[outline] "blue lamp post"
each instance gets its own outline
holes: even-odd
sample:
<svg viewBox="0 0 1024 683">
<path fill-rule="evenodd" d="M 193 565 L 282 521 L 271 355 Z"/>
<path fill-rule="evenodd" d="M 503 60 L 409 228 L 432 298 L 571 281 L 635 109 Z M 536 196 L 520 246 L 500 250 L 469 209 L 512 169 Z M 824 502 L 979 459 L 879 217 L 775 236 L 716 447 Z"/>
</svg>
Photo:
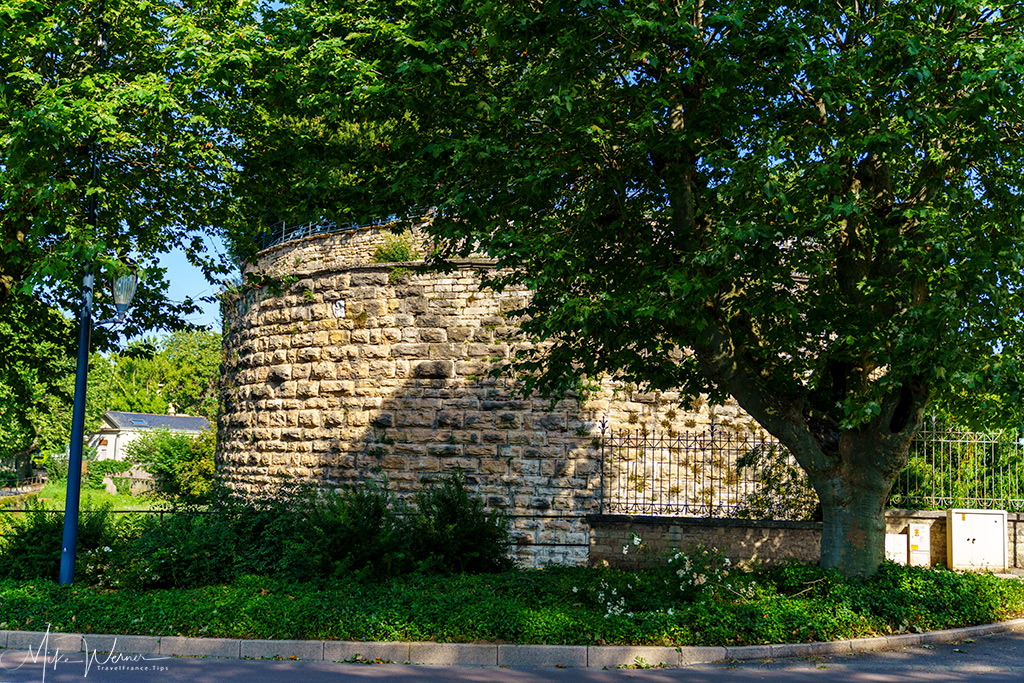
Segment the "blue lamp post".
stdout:
<svg viewBox="0 0 1024 683">
<path fill-rule="evenodd" d="M 80 314 L 79 340 L 69 453 L 69 464 L 59 582 L 61 586 L 73 583 L 79 519 L 82 463 L 83 459 L 85 412 L 89 351 L 93 324 L 91 311 L 95 276 L 90 268 L 83 279 L 83 302 Z M 100 322 L 96 325 L 122 322 L 126 316 L 127 310 L 134 295 L 138 280 L 137 274 L 132 272 L 116 278 L 113 283 L 113 293 L 117 314 L 112 320 Z"/>
</svg>

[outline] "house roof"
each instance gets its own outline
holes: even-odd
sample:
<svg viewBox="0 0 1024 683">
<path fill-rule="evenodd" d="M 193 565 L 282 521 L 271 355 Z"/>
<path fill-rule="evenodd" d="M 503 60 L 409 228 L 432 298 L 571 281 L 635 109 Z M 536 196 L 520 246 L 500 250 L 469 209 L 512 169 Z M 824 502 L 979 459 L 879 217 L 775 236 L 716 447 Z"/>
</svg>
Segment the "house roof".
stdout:
<svg viewBox="0 0 1024 683">
<path fill-rule="evenodd" d="M 179 415 L 165 415 L 111 411 L 107 411 L 105 415 L 106 419 L 119 429 L 135 430 L 152 429 L 166 429 L 174 431 L 201 431 L 209 427 L 209 421 L 203 417 Z"/>
</svg>

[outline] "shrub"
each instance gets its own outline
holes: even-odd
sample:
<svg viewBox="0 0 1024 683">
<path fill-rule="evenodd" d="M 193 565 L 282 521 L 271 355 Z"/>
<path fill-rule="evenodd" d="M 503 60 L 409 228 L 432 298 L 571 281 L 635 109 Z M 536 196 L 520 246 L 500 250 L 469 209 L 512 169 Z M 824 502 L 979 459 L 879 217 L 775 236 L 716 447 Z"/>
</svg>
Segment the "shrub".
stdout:
<svg viewBox="0 0 1024 683">
<path fill-rule="evenodd" d="M 379 263 L 407 262 L 417 259 L 418 255 L 414 247 L 411 233 L 407 231 L 401 234 L 391 234 L 386 236 L 384 243 L 377 247 L 373 256 L 373 261 Z"/>
<path fill-rule="evenodd" d="M 210 429 L 195 435 L 164 430 L 153 430 L 144 433 L 140 438 L 125 445 L 126 460 L 142 465 L 154 478 L 154 489 L 157 494 L 170 500 L 187 503 L 205 501 L 213 493 L 215 478 L 214 454 L 215 446 L 215 435 Z"/>
<path fill-rule="evenodd" d="M 42 465 L 46 471 L 48 479 L 52 481 L 63 481 L 67 478 L 69 467 L 69 462 L 67 453 L 63 451 L 52 451 L 46 453 L 42 458 Z"/>
<path fill-rule="evenodd" d="M 699 545 L 685 552 L 677 551 L 669 559 L 667 564 L 670 574 L 669 581 L 677 585 L 682 599 L 688 602 L 694 602 L 703 597 L 710 596 L 721 591 L 734 591 L 733 583 L 729 579 L 731 571 L 731 561 L 715 547 L 710 549 L 703 545 Z"/>
<path fill-rule="evenodd" d="M 368 578 L 392 576 L 409 570 L 411 566 L 410 541 L 408 530 L 397 512 L 403 509 L 389 492 L 371 480 L 360 486 L 349 487 L 336 491 L 304 491 L 297 499 L 297 508 L 304 534 L 289 539 L 285 553 L 287 566 L 283 567 L 286 574 L 298 577 L 309 574 L 327 577 L 349 572 L 357 572 Z"/>
<path fill-rule="evenodd" d="M 83 480 L 83 486 L 94 489 L 103 489 L 103 479 L 108 475 L 113 475 L 122 473 L 133 467 L 131 462 L 112 460 L 96 460 L 90 462 L 85 476 Z"/>
<path fill-rule="evenodd" d="M 126 549 L 121 560 L 120 576 L 112 581 L 113 585 L 146 588 L 192 587 L 227 582 L 236 577 L 236 559 L 240 541 L 227 516 L 201 513 L 193 510 L 174 513 L 162 519 L 151 517 L 145 521 L 140 535 L 130 547 Z"/>
<path fill-rule="evenodd" d="M 30 499 L 26 504 L 25 512 L 11 523 L 11 532 L 0 546 L 0 576 L 16 579 L 30 579 L 41 578 L 57 580 L 59 574 L 64 522 L 64 512 L 46 509 L 42 503 Z M 81 555 L 102 548 L 122 548 L 134 536 L 133 520 L 128 517 L 116 523 L 107 505 L 93 510 L 85 510 L 80 513 L 77 541 L 77 552 Z M 86 571 L 85 582 L 92 582 L 97 578 Z"/>
<path fill-rule="evenodd" d="M 415 500 L 418 516 L 413 519 L 414 551 L 418 559 L 425 562 L 436 571 L 459 573 L 498 572 L 512 567 L 512 562 L 508 556 L 511 541 L 507 519 L 497 511 L 485 512 L 482 500 L 470 496 L 464 477 L 459 474 L 433 484 L 416 495 Z"/>
<path fill-rule="evenodd" d="M 736 463 L 737 471 L 744 468 L 750 468 L 757 473 L 759 481 L 755 491 L 746 495 L 739 503 L 734 517 L 756 519 L 811 520 L 820 512 L 817 495 L 807 476 L 784 448 L 775 444 L 766 444 L 752 449 L 739 458 Z"/>
</svg>

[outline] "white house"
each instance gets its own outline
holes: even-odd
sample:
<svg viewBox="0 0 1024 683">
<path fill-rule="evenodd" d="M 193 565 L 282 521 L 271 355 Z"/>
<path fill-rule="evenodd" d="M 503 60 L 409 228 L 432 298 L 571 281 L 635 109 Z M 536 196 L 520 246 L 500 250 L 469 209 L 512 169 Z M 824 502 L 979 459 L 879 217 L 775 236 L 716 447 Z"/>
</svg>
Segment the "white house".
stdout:
<svg viewBox="0 0 1024 683">
<path fill-rule="evenodd" d="M 96 460 L 124 460 L 124 445 L 140 437 L 147 430 L 160 429 L 176 432 L 189 432 L 198 433 L 210 427 L 209 421 L 203 417 L 173 414 L 162 415 L 111 411 L 107 411 L 104 415 L 101 428 L 89 437 L 88 446 L 97 450 Z"/>
</svg>

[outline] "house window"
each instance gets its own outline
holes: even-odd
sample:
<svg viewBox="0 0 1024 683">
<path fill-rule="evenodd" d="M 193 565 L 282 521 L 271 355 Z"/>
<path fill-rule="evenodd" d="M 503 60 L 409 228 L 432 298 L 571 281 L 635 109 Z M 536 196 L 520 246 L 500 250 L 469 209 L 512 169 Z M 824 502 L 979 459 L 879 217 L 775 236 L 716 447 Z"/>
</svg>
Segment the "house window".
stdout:
<svg viewBox="0 0 1024 683">
<path fill-rule="evenodd" d="M 131 422 L 134 426 L 135 425 L 145 426 L 148 423 L 144 420 L 140 419 L 132 419 Z"/>
</svg>

